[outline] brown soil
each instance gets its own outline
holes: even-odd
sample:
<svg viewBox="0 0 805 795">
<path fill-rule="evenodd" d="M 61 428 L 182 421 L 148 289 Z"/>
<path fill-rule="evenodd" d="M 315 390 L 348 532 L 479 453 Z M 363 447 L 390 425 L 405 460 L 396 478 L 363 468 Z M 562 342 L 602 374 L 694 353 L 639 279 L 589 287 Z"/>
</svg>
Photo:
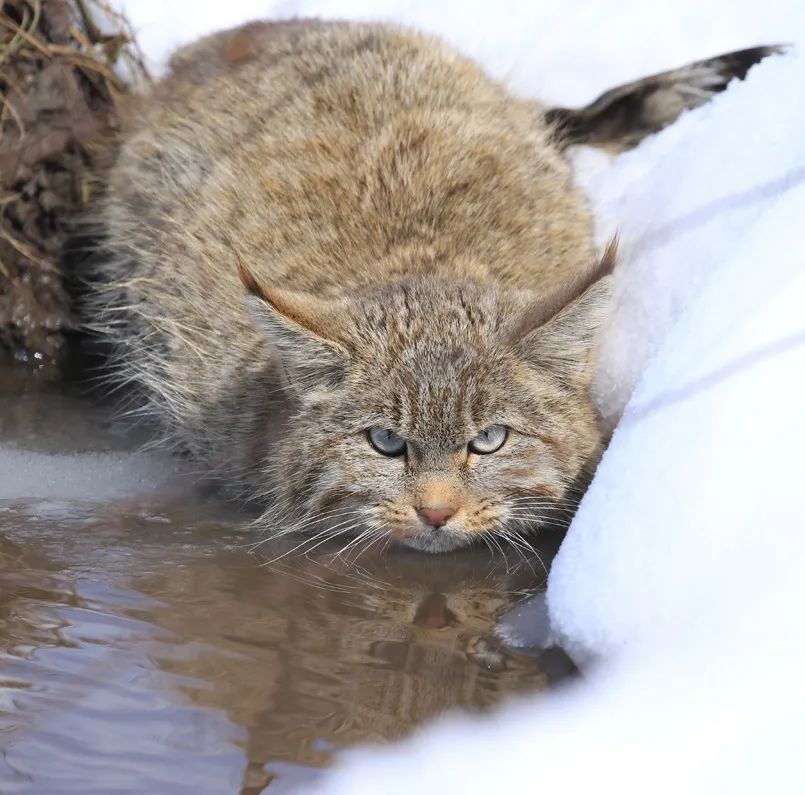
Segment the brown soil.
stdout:
<svg viewBox="0 0 805 795">
<path fill-rule="evenodd" d="M 104 4 L 77 0 L 8 0 L 0 3 L 0 358 L 11 357 L 40 366 L 62 360 L 66 334 L 76 327 L 67 292 L 72 273 L 63 252 L 75 218 L 92 196 L 91 173 L 99 166 L 117 122 L 116 103 L 125 87 L 117 72 L 144 74 L 122 19 L 104 9 Z"/>
</svg>

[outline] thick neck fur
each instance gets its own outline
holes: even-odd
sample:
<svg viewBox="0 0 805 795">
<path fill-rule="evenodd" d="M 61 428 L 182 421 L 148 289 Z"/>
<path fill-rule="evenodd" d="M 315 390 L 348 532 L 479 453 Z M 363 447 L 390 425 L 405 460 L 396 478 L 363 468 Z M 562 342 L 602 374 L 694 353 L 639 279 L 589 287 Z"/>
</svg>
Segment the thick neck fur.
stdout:
<svg viewBox="0 0 805 795">
<path fill-rule="evenodd" d="M 266 506 L 267 527 L 362 534 L 363 543 L 393 539 L 435 552 L 479 539 L 515 538 L 536 526 L 562 523 L 575 486 L 599 452 L 599 433 L 587 393 L 592 347 L 606 300 L 607 266 L 596 269 L 588 214 L 538 105 L 513 99 L 474 65 L 436 40 L 390 26 L 294 22 L 259 24 L 210 37 L 176 55 L 172 74 L 133 112 L 99 213 L 107 248 L 95 323 L 117 342 L 123 377 L 141 385 L 149 411 L 212 475 Z M 404 456 L 383 456 L 366 439 L 372 427 L 391 428 L 407 445 Z M 509 434 L 499 451 L 476 456 L 467 444 L 489 426 L 505 426 Z M 451 518 L 439 529 L 423 524 L 418 508 L 447 505 Z"/>
</svg>

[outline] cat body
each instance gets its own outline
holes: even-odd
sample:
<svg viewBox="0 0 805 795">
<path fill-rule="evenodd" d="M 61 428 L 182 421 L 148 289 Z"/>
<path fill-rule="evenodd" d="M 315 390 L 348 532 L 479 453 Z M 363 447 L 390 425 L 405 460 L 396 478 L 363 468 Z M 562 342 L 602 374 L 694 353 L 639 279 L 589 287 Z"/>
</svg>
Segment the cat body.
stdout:
<svg viewBox="0 0 805 795">
<path fill-rule="evenodd" d="M 93 326 L 114 343 L 118 379 L 138 385 L 144 411 L 157 419 L 167 436 L 232 493 L 265 506 L 261 524 L 272 530 L 313 532 L 312 539 L 335 535 L 365 544 L 395 540 L 430 552 L 450 549 L 476 541 L 521 543 L 524 533 L 544 524 L 562 524 L 577 485 L 600 455 L 601 437 L 588 389 L 595 336 L 606 311 L 614 249 L 598 262 L 593 249 L 590 216 L 543 106 L 514 98 L 470 61 L 435 39 L 389 25 L 291 21 L 253 24 L 204 39 L 175 55 L 169 75 L 130 113 L 98 213 L 102 233 L 101 276 L 92 307 Z"/>
</svg>

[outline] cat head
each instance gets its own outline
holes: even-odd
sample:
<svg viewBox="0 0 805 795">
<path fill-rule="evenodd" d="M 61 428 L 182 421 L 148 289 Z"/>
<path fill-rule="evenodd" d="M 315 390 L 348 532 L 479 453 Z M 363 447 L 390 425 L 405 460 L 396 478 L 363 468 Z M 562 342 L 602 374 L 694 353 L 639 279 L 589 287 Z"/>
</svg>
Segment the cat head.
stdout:
<svg viewBox="0 0 805 795">
<path fill-rule="evenodd" d="M 269 453 L 265 474 L 275 505 L 267 517 L 291 527 L 366 544 L 395 542 L 431 552 L 450 550 L 473 542 L 525 544 L 524 535 L 542 525 L 562 525 L 575 484 L 600 450 L 600 433 L 588 393 L 592 355 L 600 323 L 606 312 L 615 248 L 612 244 L 598 265 L 549 295 L 506 290 L 472 282 L 423 277 L 367 288 L 334 300 L 263 287 L 242 267 L 240 276 L 249 293 L 250 311 L 278 357 L 295 410 L 281 444 Z"/>
</svg>

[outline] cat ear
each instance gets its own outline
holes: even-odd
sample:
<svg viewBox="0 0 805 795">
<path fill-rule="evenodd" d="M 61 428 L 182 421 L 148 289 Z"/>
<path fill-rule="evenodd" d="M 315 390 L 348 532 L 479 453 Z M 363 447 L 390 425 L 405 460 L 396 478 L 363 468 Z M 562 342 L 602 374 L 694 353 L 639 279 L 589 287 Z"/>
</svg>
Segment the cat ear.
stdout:
<svg viewBox="0 0 805 795">
<path fill-rule="evenodd" d="M 338 386 L 350 357 L 344 344 L 345 336 L 342 320 L 343 313 L 337 305 L 310 295 L 286 290 L 266 288 L 260 284 L 249 270 L 241 264 L 238 269 L 240 280 L 248 291 L 247 304 L 253 320 L 277 352 L 292 386 L 300 391 L 313 386 Z"/>
<path fill-rule="evenodd" d="M 583 380 L 589 375 L 591 358 L 600 328 L 610 309 L 611 275 L 616 262 L 618 241 L 615 235 L 608 244 L 601 259 L 590 269 L 548 295 L 534 302 L 521 317 L 512 335 L 516 350 L 525 361 L 537 367 L 551 369 L 560 379 L 573 383 Z"/>
</svg>

